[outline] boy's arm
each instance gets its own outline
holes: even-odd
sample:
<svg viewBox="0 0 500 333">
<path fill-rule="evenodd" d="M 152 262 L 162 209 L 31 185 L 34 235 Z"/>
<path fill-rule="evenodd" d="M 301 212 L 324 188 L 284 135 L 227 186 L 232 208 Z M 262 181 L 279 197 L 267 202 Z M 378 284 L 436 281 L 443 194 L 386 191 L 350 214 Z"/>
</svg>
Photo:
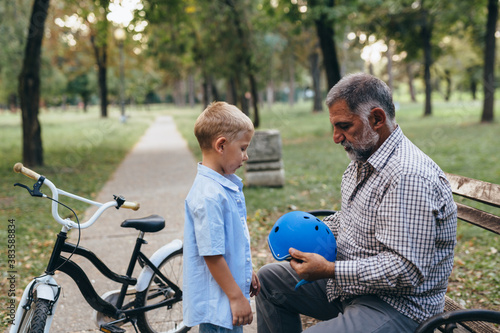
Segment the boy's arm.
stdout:
<svg viewBox="0 0 500 333">
<path fill-rule="evenodd" d="M 239 326 L 249 324 L 252 322 L 253 318 L 252 310 L 248 301 L 235 281 L 225 260 L 222 255 L 217 255 L 213 256 L 204 256 L 205 261 L 213 277 L 229 299 L 233 318 L 233 325 Z"/>
</svg>

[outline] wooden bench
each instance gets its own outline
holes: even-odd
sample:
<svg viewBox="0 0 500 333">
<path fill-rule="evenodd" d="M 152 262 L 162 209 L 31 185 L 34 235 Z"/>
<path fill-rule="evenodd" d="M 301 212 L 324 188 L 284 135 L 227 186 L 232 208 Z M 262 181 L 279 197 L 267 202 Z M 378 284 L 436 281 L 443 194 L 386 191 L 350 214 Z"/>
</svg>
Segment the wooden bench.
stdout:
<svg viewBox="0 0 500 333">
<path fill-rule="evenodd" d="M 414 333 L 428 333 L 433 332 L 437 329 L 442 332 L 451 333 L 463 333 L 467 332 L 488 333 L 500 333 L 500 330 L 489 323 L 495 323 L 500 324 L 500 311 L 485 310 L 477 309 L 466 309 L 446 295 L 445 306 L 445 312 L 432 317 L 421 324 Z M 457 196 L 469 199 L 475 202 L 479 202 L 493 207 L 500 208 L 500 185 L 485 182 L 457 175 L 447 173 L 446 175 L 451 185 L 453 194 Z M 500 235 L 500 216 L 495 215 L 456 201 L 457 207 L 457 214 L 459 219 L 487 230 Z M 325 210 L 318 210 L 309 212 L 316 216 L 326 216 L 336 212 Z M 498 288 L 498 286 L 492 286 L 492 288 Z"/>
<path fill-rule="evenodd" d="M 435 328 L 447 324 L 447 327 L 440 329 L 444 332 L 476 332 L 481 333 L 492 332 L 499 333 L 500 331 L 488 322 L 500 323 L 500 312 L 476 309 L 470 310 L 466 310 L 459 304 L 452 299 L 446 296 L 445 305 L 445 312 L 428 319 L 417 329 L 416 333 L 433 332 Z M 457 196 L 469 199 L 473 202 L 483 203 L 496 208 L 500 208 L 500 185 L 485 182 L 474 179 L 447 173 L 446 175 L 451 185 L 453 194 Z M 457 208 L 457 214 L 459 219 L 487 230 L 500 235 L 500 217 L 462 203 L 456 200 Z M 456 323 L 461 323 L 454 331 L 452 330 Z M 471 319 L 483 321 L 466 321 Z M 498 288 L 498 286 L 490 286 L 493 288 Z"/>
</svg>

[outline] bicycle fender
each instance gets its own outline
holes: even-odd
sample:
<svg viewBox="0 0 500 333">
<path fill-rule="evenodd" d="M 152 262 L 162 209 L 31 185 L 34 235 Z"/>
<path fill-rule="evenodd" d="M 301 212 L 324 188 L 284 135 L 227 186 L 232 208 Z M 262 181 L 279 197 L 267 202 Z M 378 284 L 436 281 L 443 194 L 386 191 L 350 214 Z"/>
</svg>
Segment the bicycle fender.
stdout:
<svg viewBox="0 0 500 333">
<path fill-rule="evenodd" d="M 172 253 L 182 248 L 183 245 L 181 239 L 176 239 L 165 245 L 159 249 L 149 258 L 153 264 L 157 266 L 160 265 L 163 260 Z M 145 290 L 148 286 L 150 280 L 154 272 L 151 268 L 145 266 L 141 272 L 138 278 L 135 288 L 137 292 L 141 292 Z"/>
<path fill-rule="evenodd" d="M 47 275 L 40 278 L 37 278 L 31 281 L 27 286 L 24 291 L 16 312 L 16 314 L 13 323 L 10 328 L 10 333 L 17 333 L 20 320 L 23 315 L 24 311 L 23 306 L 27 301 L 29 292 L 33 284 L 35 284 L 34 288 L 36 291 L 38 298 L 45 299 L 54 302 L 52 309 L 53 309 L 52 314 L 48 316 L 46 321 L 45 332 L 49 332 L 52 321 L 57 305 L 58 301 L 54 299 L 58 292 L 58 287 L 57 283 L 53 277 Z"/>
</svg>

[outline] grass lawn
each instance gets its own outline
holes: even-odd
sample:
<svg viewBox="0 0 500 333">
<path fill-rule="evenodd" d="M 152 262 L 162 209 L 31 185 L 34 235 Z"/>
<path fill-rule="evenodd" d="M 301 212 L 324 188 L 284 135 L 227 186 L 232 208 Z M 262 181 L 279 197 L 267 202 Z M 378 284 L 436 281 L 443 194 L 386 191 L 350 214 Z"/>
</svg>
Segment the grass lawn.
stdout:
<svg viewBox="0 0 500 333">
<path fill-rule="evenodd" d="M 261 129 L 273 128 L 280 130 L 283 143 L 283 158 L 285 167 L 286 185 L 282 188 L 245 188 L 250 231 L 254 253 L 254 262 L 257 268 L 272 260 L 266 242 L 268 232 L 278 217 L 292 209 L 308 210 L 321 209 L 340 209 L 340 180 L 349 160 L 342 148 L 334 144 L 327 112 L 312 114 L 308 104 L 302 103 L 291 107 L 283 104 L 261 110 Z M 422 104 L 401 103 L 396 118 L 406 136 L 439 164 L 444 171 L 499 184 L 500 180 L 500 141 L 498 136 L 500 124 L 479 124 L 481 102 L 435 102 L 433 116 L 424 118 Z M 500 310 L 500 276 L 498 270 L 500 266 L 500 236 L 460 221 L 458 225 L 458 244 L 456 249 L 455 266 L 450 282 L 449 295 L 469 308 L 476 307 Z M 201 157 L 192 128 L 200 109 L 191 112 L 181 111 L 173 113 L 177 124 L 195 155 Z M 244 172 L 239 169 L 238 174 L 244 178 Z M 490 210 L 499 215 L 500 210 Z"/>
</svg>

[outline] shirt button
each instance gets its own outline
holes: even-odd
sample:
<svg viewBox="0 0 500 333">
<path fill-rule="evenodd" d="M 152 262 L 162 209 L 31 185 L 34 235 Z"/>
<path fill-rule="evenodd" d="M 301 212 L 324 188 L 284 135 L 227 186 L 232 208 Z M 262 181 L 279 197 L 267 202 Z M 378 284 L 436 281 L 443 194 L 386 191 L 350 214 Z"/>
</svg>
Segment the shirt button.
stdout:
<svg viewBox="0 0 500 333">
<path fill-rule="evenodd" d="M 247 279 L 246 282 L 249 283 L 250 283 L 250 279 Z"/>
<path fill-rule="evenodd" d="M 250 258 L 247 258 L 247 262 L 251 261 L 250 260 Z"/>
</svg>

